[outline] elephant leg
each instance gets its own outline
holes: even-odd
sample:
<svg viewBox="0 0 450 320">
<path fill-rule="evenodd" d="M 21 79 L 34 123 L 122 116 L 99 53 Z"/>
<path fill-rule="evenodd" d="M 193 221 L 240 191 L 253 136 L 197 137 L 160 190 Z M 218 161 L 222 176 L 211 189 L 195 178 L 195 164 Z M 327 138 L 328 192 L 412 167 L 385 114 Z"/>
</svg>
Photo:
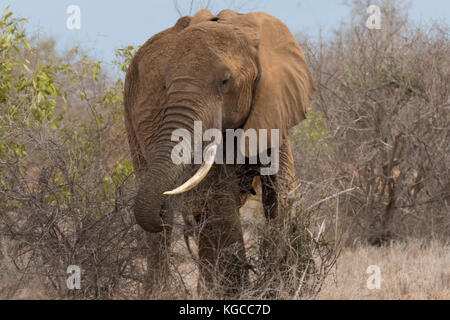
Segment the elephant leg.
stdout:
<svg viewBox="0 0 450 320">
<path fill-rule="evenodd" d="M 227 184 L 221 185 L 216 183 L 215 187 L 224 192 L 216 192 L 208 198 L 207 209 L 200 215 L 196 216 L 198 228 L 199 265 L 200 277 L 198 288 L 200 292 L 207 288 L 210 293 L 211 289 L 216 294 L 227 296 L 235 296 L 241 289 L 244 284 L 248 282 L 248 271 L 245 254 L 245 250 L 242 230 L 239 215 L 239 209 L 240 201 L 238 184 L 234 185 Z"/>
<path fill-rule="evenodd" d="M 164 230 L 159 233 L 150 233 L 146 232 L 146 246 L 147 268 L 147 272 L 145 282 L 145 296 L 151 297 L 154 295 L 158 296 L 169 282 L 170 277 L 169 266 L 170 247 L 172 231 L 172 223 L 168 223 L 168 225 L 164 226 Z M 171 215 L 171 219 L 174 217 Z"/>
<path fill-rule="evenodd" d="M 289 252 L 285 244 L 290 241 L 290 228 L 291 218 L 295 216 L 294 207 L 292 202 L 297 196 L 295 189 L 296 185 L 293 156 L 287 139 L 280 148 L 280 157 L 279 170 L 277 174 L 273 176 L 261 176 L 262 184 L 262 199 L 264 210 L 268 224 L 267 225 L 268 231 L 267 236 L 262 243 L 261 251 L 264 257 L 264 264 L 263 283 L 267 284 L 265 298 L 270 299 L 276 298 L 280 290 L 284 292 L 290 289 L 292 270 L 291 266 L 284 264 L 288 259 Z"/>
<path fill-rule="evenodd" d="M 290 199 L 295 198 L 295 172 L 294 163 L 289 141 L 286 139 L 280 148 L 279 163 L 279 170 L 276 175 L 268 176 L 261 176 L 262 186 L 262 199 L 265 215 L 267 220 L 273 220 L 284 221 L 290 214 L 291 209 L 290 206 Z"/>
<path fill-rule="evenodd" d="M 211 289 L 227 296 L 233 296 L 239 292 L 242 286 L 248 279 L 248 272 L 246 265 L 245 249 L 243 239 L 242 231 L 237 213 L 230 213 L 222 217 L 212 214 L 205 214 L 198 216 L 200 225 L 199 242 L 200 278 L 199 287 L 200 292 L 204 288 Z"/>
</svg>

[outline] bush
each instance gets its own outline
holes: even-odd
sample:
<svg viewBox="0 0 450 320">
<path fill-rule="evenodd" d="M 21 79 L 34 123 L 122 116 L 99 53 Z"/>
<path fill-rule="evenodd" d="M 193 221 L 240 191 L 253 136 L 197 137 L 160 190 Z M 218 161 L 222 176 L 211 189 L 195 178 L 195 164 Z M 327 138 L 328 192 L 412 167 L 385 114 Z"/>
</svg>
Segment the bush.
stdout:
<svg viewBox="0 0 450 320">
<path fill-rule="evenodd" d="M 39 282 L 40 294 L 50 298 L 103 298 L 136 296 L 143 281 L 143 267 L 140 259 L 143 253 L 142 233 L 135 228 L 130 208 L 133 195 L 133 183 L 132 166 L 128 154 L 122 115 L 122 80 L 113 82 L 98 62 L 92 61 L 75 48 L 61 57 L 54 51 L 52 41 L 40 42 L 30 41 L 23 28 L 23 20 L 16 19 L 9 11 L 1 16 L 0 25 L 0 206 L 1 265 L 3 276 L 0 296 L 13 297 L 29 282 Z M 81 290 L 68 291 L 66 284 L 68 265 L 81 266 L 82 277 Z M 131 47 L 121 51 L 121 58 L 125 58 Z"/>
<path fill-rule="evenodd" d="M 435 23 L 429 26 L 416 26 L 408 20 L 408 10 L 398 2 L 380 1 L 383 17 L 381 30 L 371 30 L 365 27 L 366 11 L 368 4 L 362 1 L 353 1 L 353 21 L 338 28 L 331 39 L 314 42 L 302 39 L 301 44 L 305 51 L 317 83 L 317 90 L 313 100 L 313 113 L 322 115 L 326 125 L 326 130 L 321 129 L 322 124 L 308 121 L 299 126 L 310 132 L 313 123 L 315 132 L 326 132 L 326 136 L 313 148 L 303 142 L 302 134 L 295 137 L 302 142 L 296 145 L 298 172 L 303 193 L 303 201 L 313 203 L 330 196 L 329 200 L 320 203 L 319 214 L 328 220 L 329 238 L 336 239 L 343 236 L 346 244 L 362 241 L 378 244 L 395 239 L 418 237 L 448 239 L 450 227 L 449 206 L 449 149 L 450 67 L 448 26 Z"/>
</svg>

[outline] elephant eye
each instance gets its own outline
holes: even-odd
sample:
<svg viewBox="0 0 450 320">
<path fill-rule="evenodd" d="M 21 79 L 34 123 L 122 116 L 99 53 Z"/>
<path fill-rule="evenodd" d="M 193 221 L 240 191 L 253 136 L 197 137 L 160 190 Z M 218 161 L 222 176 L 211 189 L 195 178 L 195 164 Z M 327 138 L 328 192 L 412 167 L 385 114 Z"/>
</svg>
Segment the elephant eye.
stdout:
<svg viewBox="0 0 450 320">
<path fill-rule="evenodd" d="M 228 77 L 224 79 L 220 82 L 220 90 L 224 93 L 226 93 L 231 90 L 231 77 Z"/>
<path fill-rule="evenodd" d="M 233 80 L 233 79 L 232 75 L 228 72 L 226 72 L 223 76 L 222 80 L 219 82 L 222 92 L 226 93 L 227 92 L 231 89 L 231 84 Z"/>
<path fill-rule="evenodd" d="M 230 83 L 230 82 L 232 78 L 230 75 L 227 75 L 225 79 L 224 77 L 224 81 L 223 79 L 221 83 L 223 87 L 224 86 L 225 86 Z"/>
</svg>

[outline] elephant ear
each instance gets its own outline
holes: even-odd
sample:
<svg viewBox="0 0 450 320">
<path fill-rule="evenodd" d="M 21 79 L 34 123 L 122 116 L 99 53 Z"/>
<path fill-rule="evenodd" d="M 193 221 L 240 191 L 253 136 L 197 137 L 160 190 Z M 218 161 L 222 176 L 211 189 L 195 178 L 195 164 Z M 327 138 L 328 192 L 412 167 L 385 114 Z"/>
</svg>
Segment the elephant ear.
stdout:
<svg viewBox="0 0 450 320">
<path fill-rule="evenodd" d="M 296 125 L 305 118 L 309 105 L 311 96 L 314 90 L 314 80 L 309 70 L 303 53 L 295 38 L 286 26 L 279 20 L 274 17 L 262 12 L 245 14 L 238 14 L 227 9 L 218 15 L 219 19 L 237 26 L 246 34 L 256 49 L 259 68 L 259 77 L 253 96 L 252 108 L 243 129 L 270 129 L 280 129 L 280 139 L 287 135 L 288 129 Z M 272 146 L 270 139 L 267 146 Z"/>
</svg>

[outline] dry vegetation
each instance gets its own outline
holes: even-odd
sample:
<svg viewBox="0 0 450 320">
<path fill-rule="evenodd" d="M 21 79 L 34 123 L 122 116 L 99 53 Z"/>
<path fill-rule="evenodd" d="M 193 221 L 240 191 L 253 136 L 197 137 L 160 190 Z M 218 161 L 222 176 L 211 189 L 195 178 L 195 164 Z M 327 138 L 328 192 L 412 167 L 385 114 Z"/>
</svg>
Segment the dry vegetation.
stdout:
<svg viewBox="0 0 450 320">
<path fill-rule="evenodd" d="M 290 132 L 297 165 L 298 196 L 289 200 L 296 214 L 282 230 L 265 225 L 259 198 L 254 196 L 241 211 L 249 261 L 253 267 L 251 283 L 238 298 L 317 299 L 450 299 L 450 171 L 450 46 L 448 26 L 439 23 L 417 26 L 407 19 L 407 9 L 398 1 L 381 1 L 383 20 L 382 30 L 370 30 L 365 27 L 367 2 L 353 1 L 352 21 L 338 28 L 331 37 L 314 41 L 298 36 L 317 83 L 317 88 L 307 120 Z M 134 179 L 128 153 L 122 115 L 122 80 L 117 81 L 96 63 L 76 50 L 63 54 L 56 53 L 50 41 L 30 40 L 31 48 L 27 47 L 20 22 L 2 15 L 0 28 L 0 298 L 103 299 L 144 299 L 145 239 L 143 231 L 135 225 L 132 210 Z M 221 298 L 213 295 L 197 295 L 196 241 L 190 240 L 194 258 L 186 248 L 180 215 L 176 218 L 169 284 L 151 298 Z M 66 269 L 70 264 L 82 267 L 81 290 L 66 290 Z M 381 268 L 382 285 L 380 290 L 369 290 L 366 286 L 368 265 L 377 265 Z M 125 69 L 134 50 L 130 47 L 119 51 L 119 66 Z"/>
<path fill-rule="evenodd" d="M 300 133 L 300 139 L 297 145 L 298 175 L 304 185 L 303 192 L 311 195 L 312 201 L 347 190 L 352 190 L 332 201 L 327 201 L 320 206 L 318 214 L 330 217 L 330 212 L 336 215 L 328 229 L 336 229 L 337 237 L 343 236 L 345 244 L 368 241 L 373 244 L 379 244 L 394 239 L 405 239 L 411 237 L 441 237 L 448 240 L 450 228 L 449 212 L 450 180 L 449 172 L 450 70 L 450 59 L 448 54 L 450 46 L 448 26 L 434 24 L 420 28 L 408 21 L 405 8 L 394 6 L 392 1 L 385 1 L 380 5 L 384 17 L 383 29 L 379 31 L 365 28 L 365 4 L 355 1 L 353 22 L 337 30 L 331 40 L 314 43 L 301 39 L 318 84 L 313 103 L 313 115 L 305 127 L 311 130 Z M 308 138 L 316 143 L 313 150 Z"/>
<path fill-rule="evenodd" d="M 450 273 L 449 269 L 450 259 L 450 251 L 448 246 L 443 246 L 438 240 L 427 243 L 419 240 L 412 240 L 404 243 L 395 243 L 382 247 L 368 246 L 364 245 L 356 248 L 347 248 L 343 250 L 335 269 L 326 280 L 321 291 L 317 297 L 317 299 L 429 299 L 450 299 Z M 370 265 L 376 265 L 380 267 L 381 273 L 381 289 L 368 290 L 366 283 L 370 275 L 365 272 Z"/>
</svg>

